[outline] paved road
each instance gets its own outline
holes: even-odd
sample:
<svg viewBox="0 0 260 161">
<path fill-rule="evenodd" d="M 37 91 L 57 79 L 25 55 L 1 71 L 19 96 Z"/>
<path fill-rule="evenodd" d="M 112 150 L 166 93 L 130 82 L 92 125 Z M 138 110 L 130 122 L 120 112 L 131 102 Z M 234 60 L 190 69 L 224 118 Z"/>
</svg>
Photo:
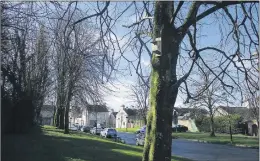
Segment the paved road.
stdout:
<svg viewBox="0 0 260 161">
<path fill-rule="evenodd" d="M 258 161 L 259 159 L 259 153 L 258 149 L 254 149 L 235 147 L 227 145 L 214 144 L 210 144 L 195 142 L 186 140 L 178 139 L 174 139 L 172 145 L 172 154 L 175 155 L 181 156 L 187 158 L 197 161 Z M 118 135 L 125 140 L 127 144 L 135 144 L 135 134 L 127 133 L 123 133 L 119 132 Z"/>
</svg>

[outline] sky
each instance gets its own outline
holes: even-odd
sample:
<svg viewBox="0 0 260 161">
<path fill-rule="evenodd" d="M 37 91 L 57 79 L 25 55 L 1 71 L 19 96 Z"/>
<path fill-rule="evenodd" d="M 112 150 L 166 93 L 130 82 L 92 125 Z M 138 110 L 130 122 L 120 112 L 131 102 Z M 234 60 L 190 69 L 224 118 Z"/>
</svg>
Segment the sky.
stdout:
<svg viewBox="0 0 260 161">
<path fill-rule="evenodd" d="M 131 92 L 129 87 L 135 83 L 137 78 L 137 74 L 130 75 L 127 71 L 125 76 L 119 76 L 119 81 L 115 82 L 115 87 L 109 87 L 116 92 L 111 93 L 107 93 L 104 98 L 105 101 L 108 107 L 112 108 L 116 111 L 120 110 L 120 106 L 124 104 L 124 105 L 128 106 L 135 105 L 130 96 Z M 223 28 L 222 32 L 228 34 L 226 33 L 230 31 L 228 25 L 220 26 L 224 24 L 220 22 L 218 22 L 215 18 L 213 14 L 202 21 L 200 21 L 200 24 L 204 23 L 202 26 L 198 25 L 198 32 L 201 37 L 196 39 L 198 39 L 198 47 L 212 46 L 217 47 L 222 46 L 219 43 L 221 39 L 221 35 L 219 27 Z M 116 25 L 116 35 L 122 35 L 128 30 L 121 26 L 123 24 L 127 25 L 131 24 L 136 21 L 135 15 L 133 16 L 129 16 Z M 216 61 L 220 58 L 218 54 L 211 51 L 209 52 L 203 52 L 205 60 L 211 60 L 213 66 Z M 223 41 L 225 47 L 224 51 L 230 53 L 234 53 L 235 47 L 230 37 L 226 45 Z M 186 106 L 183 103 L 186 96 L 180 93 L 176 101 L 175 106 L 180 107 Z M 146 54 L 142 55 L 142 65 L 148 66 L 150 62 L 150 59 L 146 52 Z M 130 59 L 134 57 L 132 53 L 129 51 L 125 53 Z M 120 64 L 121 67 L 126 67 L 127 63 L 123 61 Z M 177 73 L 181 71 L 179 66 Z M 199 77 L 192 75 L 195 79 Z M 228 22 L 224 22 L 225 25 Z M 247 55 L 249 53 L 244 53 Z M 231 8 L 231 12 L 233 11 Z M 242 18 L 238 20 L 242 20 Z"/>
<path fill-rule="evenodd" d="M 197 31 L 198 35 L 197 40 L 197 44 L 198 48 L 209 46 L 221 48 L 229 54 L 233 54 L 236 46 L 234 46 L 233 40 L 231 35 L 227 41 L 225 41 L 221 39 L 221 34 L 227 35 L 231 29 L 229 25 L 230 21 L 228 22 L 223 18 L 216 19 L 216 15 L 212 14 L 198 23 L 197 26 Z M 132 101 L 131 94 L 130 86 L 135 84 L 137 80 L 137 76 L 135 72 L 131 66 L 123 59 L 122 58 L 119 64 L 119 69 L 121 74 L 115 73 L 117 80 L 113 82 L 113 86 L 109 84 L 106 85 L 114 92 L 108 92 L 104 94 L 104 101 L 108 107 L 118 111 L 123 104 L 127 106 L 135 105 L 135 102 Z M 113 30 L 119 39 L 123 39 L 119 42 L 120 46 L 121 46 L 129 41 L 124 35 L 131 30 L 122 26 L 125 25 L 129 25 L 141 19 L 138 17 L 134 8 L 130 8 L 117 22 Z M 184 57 L 178 61 L 177 70 L 178 77 L 179 77 L 185 74 L 189 68 L 191 60 L 187 58 L 188 56 L 186 51 L 180 49 L 180 55 Z M 209 65 L 213 66 L 217 65 L 217 62 L 222 58 L 218 53 L 210 51 L 202 52 L 202 56 Z M 131 2 L 118 2 L 116 7 L 112 1 L 108 9 L 111 16 L 113 18 L 126 8 L 126 6 Z M 90 14 L 95 11 L 97 2 L 86 3 L 81 2 L 78 6 L 84 11 L 83 16 Z M 179 91 L 175 106 L 180 107 L 186 106 L 183 103 L 187 96 Z M 150 62 L 150 58 L 147 53 L 148 52 L 143 52 L 141 58 L 142 58 L 141 63 L 143 67 L 147 67 L 149 69 Z M 132 60 L 136 59 L 132 50 L 128 49 L 124 54 L 128 59 Z M 185 17 L 187 13 L 188 6 L 186 2 L 185 3 L 180 14 Z M 199 79 L 196 73 L 192 73 L 189 79 Z M 241 22 L 244 17 L 240 15 L 242 12 L 238 14 L 239 19 L 238 22 Z M 184 44 L 189 44 L 187 36 L 184 40 Z M 243 51 L 243 54 L 248 57 L 249 53 L 247 51 Z M 230 12 L 234 15 L 234 8 L 229 8 Z M 206 9 L 203 6 L 198 13 L 202 12 Z M 120 53 L 117 51 L 115 56 L 119 57 Z M 185 64 L 185 60 L 189 60 L 188 63 Z M 190 90 L 193 87 L 189 84 Z M 147 47 L 151 49 L 151 44 Z M 249 39 L 245 39 L 246 43 Z M 223 30 L 219 30 L 220 27 Z M 116 39 L 113 36 L 112 39 Z M 222 41 L 222 44 L 218 42 Z M 141 17 L 144 15 L 140 15 Z"/>
</svg>

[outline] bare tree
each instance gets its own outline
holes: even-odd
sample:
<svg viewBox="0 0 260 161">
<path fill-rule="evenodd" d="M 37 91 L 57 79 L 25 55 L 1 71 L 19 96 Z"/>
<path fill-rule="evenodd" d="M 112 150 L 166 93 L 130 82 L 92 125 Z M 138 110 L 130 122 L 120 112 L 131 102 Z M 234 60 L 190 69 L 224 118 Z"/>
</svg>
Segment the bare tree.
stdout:
<svg viewBox="0 0 260 161">
<path fill-rule="evenodd" d="M 257 49 L 258 41 L 257 14 L 252 14 L 253 9 L 256 13 L 258 7 L 256 2 L 181 2 L 139 2 L 125 3 L 125 9 L 120 5 L 123 10 L 112 19 L 113 12 L 109 16 L 109 10 L 110 2 L 103 3 L 103 7 L 98 3 L 96 12 L 90 14 L 74 22 L 75 26 L 83 21 L 93 18 L 99 19 L 98 23 L 101 27 L 102 38 L 105 40 L 112 34 L 116 38 L 109 41 L 104 41 L 105 45 L 112 44 L 116 44 L 122 57 L 133 67 L 138 75 L 140 71 L 140 60 L 142 53 L 146 53 L 151 57 L 152 71 L 151 75 L 150 106 L 150 111 L 148 114 L 146 139 L 143 156 L 143 161 L 152 160 L 157 160 L 166 161 L 171 160 L 171 128 L 173 108 L 177 97 L 179 87 L 186 90 L 187 98 L 187 102 L 191 99 L 195 99 L 197 96 L 190 93 L 188 89 L 190 82 L 186 80 L 190 75 L 195 66 L 201 67 L 197 62 L 201 61 L 204 66 L 214 75 L 213 81 L 218 80 L 229 95 L 233 95 L 234 86 L 239 87 L 240 80 L 242 74 L 248 85 L 253 84 L 254 80 L 248 75 L 248 70 L 245 68 L 243 56 L 247 59 L 252 51 Z M 198 42 L 201 26 L 205 25 L 206 21 L 210 17 L 219 21 L 215 23 L 222 22 L 224 25 L 218 29 L 222 38 L 219 46 L 201 46 Z M 117 21 L 126 11 L 131 12 L 131 8 L 137 18 L 135 23 L 123 26 L 129 29 L 128 34 L 129 38 L 126 44 L 120 46 L 118 38 L 112 30 Z M 137 65 L 123 55 L 126 48 L 131 48 L 133 52 L 137 57 Z M 210 60 L 205 56 L 208 51 L 212 51 L 218 55 L 218 62 L 213 66 L 209 65 Z M 228 51 L 225 47 L 228 41 L 232 41 L 234 45 L 233 50 Z M 238 78 L 226 72 L 232 68 L 238 73 Z M 153 45 L 152 53 L 146 45 L 152 40 Z M 224 31 L 224 26 L 229 27 L 230 31 Z M 177 64 L 181 67 L 181 69 L 177 71 Z M 111 6 L 116 7 L 117 3 L 111 4 Z M 183 59 L 182 63 L 177 62 L 179 59 Z M 209 83 L 209 86 L 213 83 Z"/>
<path fill-rule="evenodd" d="M 37 22 L 29 15 L 34 12 L 33 3 L 21 3 L 1 2 L 1 11 L 4 18 L 2 21 L 1 27 L 3 30 L 1 39 L 3 40 L 4 44 L 2 44 L 1 52 L 2 59 L 1 70 L 4 78 L 2 87 L 3 97 L 11 103 L 5 105 L 5 109 L 6 107 L 12 115 L 7 115 L 9 127 L 13 128 L 11 131 L 17 132 L 30 127 L 39 116 L 39 112 L 43 101 L 49 86 L 47 64 L 48 66 L 48 48 L 49 44 L 45 43 L 48 41 L 45 37 L 43 31 L 38 26 Z M 26 128 L 20 128 L 22 123 Z"/>
<path fill-rule="evenodd" d="M 148 104 L 149 91 L 149 87 L 146 85 L 147 84 L 149 84 L 149 77 L 145 80 L 148 80 L 145 85 L 139 77 L 136 84 L 131 86 L 131 96 L 134 102 L 136 103 L 136 106 L 139 110 L 140 108 L 140 113 L 144 121 L 144 122 L 146 126 L 147 121 L 146 119 L 148 108 L 149 107 Z"/>
<path fill-rule="evenodd" d="M 52 29 L 55 36 L 56 53 L 57 85 L 57 101 L 56 122 L 56 126 L 60 128 L 65 129 L 65 133 L 69 133 L 69 113 L 72 97 L 83 104 L 87 104 L 94 100 L 100 99 L 104 84 L 103 86 L 104 79 L 110 79 L 109 68 L 114 66 L 110 63 L 109 56 L 107 56 L 107 51 L 100 47 L 100 44 L 96 37 L 96 29 L 87 23 L 83 26 L 71 26 L 72 21 L 78 16 L 77 7 L 77 3 L 72 2 L 59 11 L 64 14 L 56 21 L 56 26 Z"/>
<path fill-rule="evenodd" d="M 251 117 L 257 121 L 257 124 L 259 128 L 259 100 L 260 102 L 259 98 L 259 95 L 257 95 L 257 91 L 251 92 L 248 91 L 250 90 L 246 90 L 244 95 L 245 95 L 244 101 L 248 103 L 250 114 L 250 116 L 253 116 Z"/>
<path fill-rule="evenodd" d="M 192 106 L 196 108 L 203 108 L 208 110 L 209 111 L 210 119 L 210 128 L 211 132 L 210 135 L 211 137 L 215 137 L 214 118 L 215 111 L 217 106 L 218 105 L 224 102 L 225 100 L 222 95 L 222 90 L 221 85 L 220 83 L 216 81 L 212 83 L 211 82 L 214 77 L 209 70 L 204 72 L 201 71 L 199 74 L 200 76 L 198 82 L 194 82 L 193 86 L 195 87 L 195 95 L 198 95 L 198 97 L 190 103 L 191 105 Z M 211 83 L 211 85 L 208 84 Z"/>
</svg>

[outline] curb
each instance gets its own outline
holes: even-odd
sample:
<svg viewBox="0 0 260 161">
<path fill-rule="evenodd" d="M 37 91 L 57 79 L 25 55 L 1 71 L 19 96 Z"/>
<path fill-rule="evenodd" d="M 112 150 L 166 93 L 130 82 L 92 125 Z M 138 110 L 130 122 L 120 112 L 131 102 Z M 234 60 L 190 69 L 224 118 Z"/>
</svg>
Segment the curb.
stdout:
<svg viewBox="0 0 260 161">
<path fill-rule="evenodd" d="M 236 147 L 250 148 L 255 149 L 259 149 L 259 147 L 245 145 L 241 144 L 237 144 L 223 143 L 213 142 L 201 140 L 191 139 L 183 139 L 185 140 L 189 140 L 190 141 L 204 143 L 211 144 L 215 144 L 228 145 Z"/>
</svg>

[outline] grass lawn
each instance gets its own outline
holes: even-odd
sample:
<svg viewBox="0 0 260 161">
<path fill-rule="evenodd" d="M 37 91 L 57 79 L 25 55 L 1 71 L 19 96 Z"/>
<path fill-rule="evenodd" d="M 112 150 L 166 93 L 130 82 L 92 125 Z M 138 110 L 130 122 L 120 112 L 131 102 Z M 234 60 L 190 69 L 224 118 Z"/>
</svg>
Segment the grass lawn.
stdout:
<svg viewBox="0 0 260 161">
<path fill-rule="evenodd" d="M 209 133 L 197 132 L 195 133 L 187 132 L 185 133 L 173 133 L 172 136 L 175 137 L 184 139 L 195 140 L 206 141 L 211 143 L 226 144 L 230 144 L 230 135 L 228 134 L 216 134 L 216 137 L 211 137 L 210 138 Z M 247 136 L 240 134 L 236 134 L 234 135 L 233 136 L 233 144 L 238 145 L 256 147 L 254 148 L 259 148 L 259 138 L 257 137 Z M 127 132 L 131 132 L 134 133 L 140 128 L 127 128 Z M 126 129 L 124 128 L 120 129 L 117 129 L 117 131 L 126 132 Z"/>
<path fill-rule="evenodd" d="M 216 137 L 211 137 L 210 138 L 209 133 L 196 132 L 198 133 L 185 132 L 187 133 L 173 133 L 172 136 L 174 137 L 186 139 L 191 139 L 196 140 L 207 141 L 212 143 L 229 144 L 230 142 L 230 135 L 228 134 L 216 134 Z M 240 134 L 236 134 L 234 135 L 233 136 L 233 144 L 246 145 L 246 146 L 259 147 L 259 141 L 258 137 L 245 136 L 245 135 Z"/>
<path fill-rule="evenodd" d="M 115 129 L 119 132 L 126 132 L 135 133 L 138 129 L 139 131 L 140 127 L 137 127 L 133 128 L 126 128 L 128 129 L 124 128 L 117 128 Z"/>
<path fill-rule="evenodd" d="M 3 136 L 2 143 L 2 160 L 9 161 L 141 161 L 142 155 L 142 147 L 133 146 L 114 142 L 107 139 L 103 139 L 98 136 L 94 136 L 92 135 L 79 132 L 80 133 L 75 132 L 71 134 L 65 135 L 62 130 L 58 130 L 53 127 L 47 126 L 39 128 L 35 128 L 31 133 L 27 134 L 11 135 L 7 135 Z M 182 158 L 177 156 L 173 156 L 171 161 L 191 161 L 188 159 Z"/>
</svg>

